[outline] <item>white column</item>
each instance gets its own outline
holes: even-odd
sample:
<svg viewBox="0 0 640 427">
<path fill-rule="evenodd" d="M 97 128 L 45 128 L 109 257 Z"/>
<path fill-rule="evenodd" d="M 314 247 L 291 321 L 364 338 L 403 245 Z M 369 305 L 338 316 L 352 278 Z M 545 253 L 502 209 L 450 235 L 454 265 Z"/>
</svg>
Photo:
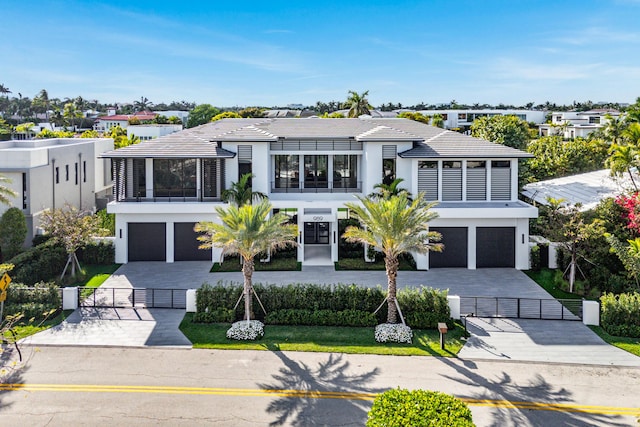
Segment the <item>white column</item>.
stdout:
<svg viewBox="0 0 640 427">
<path fill-rule="evenodd" d="M 74 310 L 78 308 L 78 287 L 67 287 L 62 289 L 62 306 L 63 310 Z"/>
<path fill-rule="evenodd" d="M 456 320 L 460 320 L 461 316 L 461 308 L 460 297 L 456 295 L 449 295 L 447 296 L 447 300 L 450 310 L 450 314 L 452 318 Z"/>
<path fill-rule="evenodd" d="M 166 222 L 166 263 L 173 263 L 174 261 L 174 222 Z"/>
<path fill-rule="evenodd" d="M 147 158 L 145 161 L 145 176 L 146 198 L 153 198 L 153 181 L 154 183 L 153 174 L 153 159 Z"/>
<path fill-rule="evenodd" d="M 186 312 L 195 312 L 197 311 L 196 307 L 196 289 L 188 289 L 186 292 Z"/>
<path fill-rule="evenodd" d="M 476 247 L 477 243 L 476 230 L 476 226 L 471 224 L 468 228 L 468 252 L 467 256 L 468 260 L 468 269 L 475 270 L 476 268 Z"/>
<path fill-rule="evenodd" d="M 599 326 L 600 314 L 600 306 L 597 301 L 593 301 L 583 300 L 583 323 L 586 325 L 590 325 Z"/>
</svg>

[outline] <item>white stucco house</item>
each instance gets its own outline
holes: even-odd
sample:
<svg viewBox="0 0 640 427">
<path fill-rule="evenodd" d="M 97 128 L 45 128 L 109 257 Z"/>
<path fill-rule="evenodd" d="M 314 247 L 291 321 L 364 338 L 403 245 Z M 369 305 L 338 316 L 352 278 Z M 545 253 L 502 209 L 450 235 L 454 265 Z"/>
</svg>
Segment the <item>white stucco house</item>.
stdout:
<svg viewBox="0 0 640 427">
<path fill-rule="evenodd" d="M 63 208 L 67 204 L 89 211 L 95 210 L 99 205 L 105 206 L 112 193 L 111 161 L 97 157 L 103 152 L 112 151 L 115 145 L 112 138 L 58 138 L 56 139 L 41 139 L 0 141 L 0 173 L 12 181 L 6 186 L 10 188 L 18 195 L 10 200 L 10 206 L 0 205 L 0 215 L 10 207 L 19 207 L 25 215 L 28 227 L 27 243 L 31 242 L 40 225 L 40 216 L 45 209 Z"/>
<path fill-rule="evenodd" d="M 179 124 L 142 124 L 138 125 L 129 125 L 126 129 L 128 138 L 135 134 L 141 141 L 148 140 L 171 134 L 179 131 L 183 129 L 183 125 Z"/>
<path fill-rule="evenodd" d="M 449 109 L 445 110 L 420 110 L 419 113 L 429 117 L 438 114 L 442 115 L 445 129 L 457 129 L 468 130 L 473 122 L 478 118 L 483 117 L 487 117 L 507 115 L 513 115 L 524 121 L 539 124 L 544 123 L 547 112 L 538 110 L 501 109 Z"/>
<path fill-rule="evenodd" d="M 204 220 L 217 221 L 214 207 L 222 204 L 219 194 L 244 173 L 254 173 L 253 189 L 267 194 L 274 208 L 291 216 L 299 228 L 297 256 L 299 262 L 330 265 L 338 259 L 338 221 L 347 215 L 344 203 L 356 201 L 354 195 L 367 195 L 386 177 L 404 178 L 403 185 L 413 193 L 425 192 L 427 199 L 439 202 L 435 209 L 440 216 L 430 224 L 443 235 L 444 252 L 415 257 L 418 268 L 461 267 L 472 269 L 490 267 L 528 268 L 529 219 L 537 216 L 537 208 L 518 200 L 518 160 L 532 155 L 508 147 L 404 119 L 322 119 L 257 118 L 253 119 L 225 119 L 106 153 L 101 156 L 113 161 L 115 200 L 108 205 L 108 211 L 116 214 L 116 263 L 150 260 L 170 262 L 186 260 L 220 260 L 220 251 L 198 251 L 194 223 Z"/>
<path fill-rule="evenodd" d="M 546 123 L 538 125 L 539 131 L 539 136 L 550 136 L 557 135 L 561 136 L 565 139 L 573 139 L 579 137 L 585 138 L 593 132 L 606 125 L 608 121 L 607 115 L 616 118 L 621 114 L 619 111 L 610 109 L 597 109 L 583 112 L 553 112 L 551 115 L 551 123 Z"/>
</svg>

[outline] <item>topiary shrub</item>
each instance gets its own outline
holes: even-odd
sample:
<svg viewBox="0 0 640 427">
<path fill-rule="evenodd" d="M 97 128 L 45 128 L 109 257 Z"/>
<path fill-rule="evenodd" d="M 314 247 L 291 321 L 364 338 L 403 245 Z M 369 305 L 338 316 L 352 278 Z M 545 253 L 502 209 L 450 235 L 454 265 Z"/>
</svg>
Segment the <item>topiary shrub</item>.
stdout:
<svg viewBox="0 0 640 427">
<path fill-rule="evenodd" d="M 8 259 L 13 257 L 19 253 L 25 241 L 28 232 L 24 213 L 19 209 L 15 207 L 11 207 L 4 212 L 0 218 L 0 247 L 2 256 Z"/>
<path fill-rule="evenodd" d="M 441 427 L 474 427 L 471 412 L 466 404 L 453 396 L 439 392 L 423 390 L 411 390 L 397 388 L 389 390 L 381 394 L 374 399 L 372 409 L 368 412 L 367 427 L 395 427 L 418 426 Z"/>
</svg>

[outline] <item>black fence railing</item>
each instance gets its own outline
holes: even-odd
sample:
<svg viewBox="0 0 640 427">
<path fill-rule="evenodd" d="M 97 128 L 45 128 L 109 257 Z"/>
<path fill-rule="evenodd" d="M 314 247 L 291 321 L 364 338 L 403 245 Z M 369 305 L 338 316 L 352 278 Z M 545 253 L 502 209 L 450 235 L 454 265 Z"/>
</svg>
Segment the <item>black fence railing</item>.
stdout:
<svg viewBox="0 0 640 427">
<path fill-rule="evenodd" d="M 310 181 L 284 180 L 282 179 L 271 182 L 271 192 L 274 193 L 357 193 L 362 192 L 362 181 L 343 180 L 327 181 L 318 180 Z"/>
<path fill-rule="evenodd" d="M 186 289 L 140 288 L 92 288 L 80 287 L 78 294 L 79 299 L 78 304 L 81 307 L 104 308 L 165 308 L 186 309 Z"/>
<path fill-rule="evenodd" d="M 496 297 L 478 297 L 460 296 L 461 312 L 462 316 L 489 317 L 498 317 L 532 319 L 559 320 L 582 320 L 582 300 L 574 299 L 546 299 L 524 298 Z"/>
</svg>

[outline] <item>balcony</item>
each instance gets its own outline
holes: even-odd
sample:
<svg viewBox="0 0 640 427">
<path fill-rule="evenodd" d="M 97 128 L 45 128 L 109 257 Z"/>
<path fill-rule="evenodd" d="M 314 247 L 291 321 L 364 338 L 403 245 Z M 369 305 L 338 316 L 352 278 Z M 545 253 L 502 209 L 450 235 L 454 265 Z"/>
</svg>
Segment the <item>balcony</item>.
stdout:
<svg viewBox="0 0 640 427">
<path fill-rule="evenodd" d="M 362 182 L 348 178 L 336 179 L 332 181 L 322 180 L 312 180 L 300 181 L 296 179 L 281 178 L 271 182 L 271 193 L 358 193 L 362 192 Z"/>
</svg>

